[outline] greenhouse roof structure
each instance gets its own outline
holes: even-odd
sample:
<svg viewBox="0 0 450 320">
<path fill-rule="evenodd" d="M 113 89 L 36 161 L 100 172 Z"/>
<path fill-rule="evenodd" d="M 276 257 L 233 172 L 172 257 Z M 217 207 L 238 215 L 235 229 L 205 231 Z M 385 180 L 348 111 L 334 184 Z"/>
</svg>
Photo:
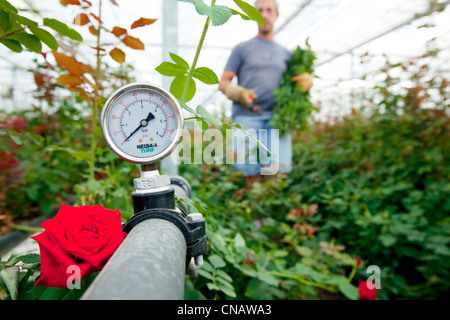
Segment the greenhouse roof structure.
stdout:
<svg viewBox="0 0 450 320">
<path fill-rule="evenodd" d="M 450 71 L 450 11 L 447 7 L 450 1 L 438 0 L 278 0 L 280 16 L 276 24 L 276 41 L 291 50 L 309 43 L 316 54 L 316 77 L 311 95 L 314 102 L 320 101 L 322 106 L 321 114 L 338 116 L 349 111 L 337 108 L 333 101 L 337 95 L 347 94 L 364 85 L 363 77 L 381 68 L 387 56 L 390 61 L 402 61 L 425 53 L 429 43 L 442 50 L 436 58 L 440 67 Z M 109 25 L 129 25 L 140 17 L 159 19 L 149 27 L 132 30 L 134 35 L 142 40 L 147 48 L 143 51 L 127 51 L 127 62 L 133 66 L 135 79 L 167 86 L 155 69 L 162 61 L 167 60 L 167 52 L 171 51 L 181 56 L 188 62 L 192 62 L 206 17 L 198 15 L 192 4 L 173 0 L 153 0 L 149 1 L 135 0 L 103 1 L 102 15 Z M 254 21 L 245 21 L 235 14 L 226 24 L 209 28 L 197 66 L 209 67 L 220 77 L 231 51 L 236 44 L 256 36 L 257 27 Z M 0 66 L 2 74 L 0 81 L 0 100 L 5 100 L 9 93 L 14 92 L 13 100 L 3 104 L 6 108 L 29 105 L 32 94 L 33 75 L 22 70 L 32 67 L 33 54 L 25 52 L 16 54 L 0 47 Z M 57 0 L 10 0 L 18 9 L 33 8 L 38 12 L 23 12 L 31 17 L 56 17 L 69 25 L 79 9 L 74 6 L 63 7 Z M 194 105 L 202 105 L 212 110 L 225 110 L 226 115 L 230 113 L 230 103 L 218 89 L 217 85 L 206 85 L 198 83 L 196 96 L 190 103 Z M 237 8 L 232 0 L 220 0 L 215 3 Z M 360 63 L 363 55 L 371 55 L 370 63 Z M 170 11 L 166 10 L 171 1 L 176 4 Z M 82 27 L 74 26 L 83 36 L 85 31 Z M 84 38 L 89 41 L 89 34 Z"/>
</svg>

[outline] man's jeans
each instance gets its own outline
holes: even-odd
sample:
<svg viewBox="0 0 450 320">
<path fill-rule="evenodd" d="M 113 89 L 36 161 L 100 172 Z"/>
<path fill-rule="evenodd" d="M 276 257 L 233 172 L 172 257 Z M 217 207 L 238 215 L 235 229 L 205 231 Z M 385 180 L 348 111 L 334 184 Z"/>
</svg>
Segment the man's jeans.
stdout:
<svg viewBox="0 0 450 320">
<path fill-rule="evenodd" d="M 281 172 L 289 173 L 292 168 L 292 140 L 291 135 L 279 136 L 279 131 L 270 127 L 270 122 L 271 118 L 259 116 L 235 116 L 231 119 L 233 124 L 239 124 L 248 134 L 237 128 L 233 128 L 233 139 L 234 151 L 237 158 L 234 166 L 237 171 L 243 172 L 246 176 L 259 175 L 272 175 Z M 263 144 L 272 152 L 270 153 L 257 143 L 253 138 L 259 140 Z M 254 138 L 249 137 L 249 134 Z"/>
</svg>

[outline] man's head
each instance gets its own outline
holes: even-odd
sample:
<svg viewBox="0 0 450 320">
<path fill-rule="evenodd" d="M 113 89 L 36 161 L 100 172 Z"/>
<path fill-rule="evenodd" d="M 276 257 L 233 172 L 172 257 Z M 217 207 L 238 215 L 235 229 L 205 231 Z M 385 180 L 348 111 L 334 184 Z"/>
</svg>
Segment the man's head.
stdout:
<svg viewBox="0 0 450 320">
<path fill-rule="evenodd" d="M 265 37 L 273 35 L 274 31 L 274 24 L 279 15 L 278 8 L 277 4 L 275 0 L 255 0 L 255 7 L 260 13 L 263 18 L 265 23 L 262 27 L 258 25 L 259 35 Z"/>
</svg>

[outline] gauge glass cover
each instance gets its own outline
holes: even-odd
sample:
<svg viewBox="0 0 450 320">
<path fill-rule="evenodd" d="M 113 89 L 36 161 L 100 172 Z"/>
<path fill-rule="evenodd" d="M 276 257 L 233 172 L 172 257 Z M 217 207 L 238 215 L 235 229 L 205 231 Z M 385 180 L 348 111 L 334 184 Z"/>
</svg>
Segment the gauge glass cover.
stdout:
<svg viewBox="0 0 450 320">
<path fill-rule="evenodd" d="M 111 149 L 124 159 L 131 162 L 143 164 L 156 162 L 168 155 L 174 150 L 180 139 L 183 126 L 183 120 L 181 108 L 178 102 L 171 94 L 156 86 L 142 83 L 133 83 L 125 86 L 117 90 L 107 101 L 102 111 L 102 130 L 106 140 Z"/>
</svg>

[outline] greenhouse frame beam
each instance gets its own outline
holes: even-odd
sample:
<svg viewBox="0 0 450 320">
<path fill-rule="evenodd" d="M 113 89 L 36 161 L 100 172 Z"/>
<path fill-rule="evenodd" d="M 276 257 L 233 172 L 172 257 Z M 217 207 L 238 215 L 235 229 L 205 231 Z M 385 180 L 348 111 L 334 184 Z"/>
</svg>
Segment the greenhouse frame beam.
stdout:
<svg viewBox="0 0 450 320">
<path fill-rule="evenodd" d="M 171 61 L 170 53 L 178 54 L 178 4 L 176 0 L 165 0 L 163 3 L 163 16 L 162 23 L 163 21 L 162 40 L 162 53 L 163 61 Z M 161 169 L 167 173 L 173 175 L 178 175 L 178 165 L 173 162 L 173 161 L 168 157 L 161 161 Z M 169 91 L 171 83 L 174 78 L 163 76 L 162 79 L 162 84 L 165 89 Z"/>
<path fill-rule="evenodd" d="M 450 4 L 450 0 L 446 0 L 448 1 L 436 5 L 436 8 L 430 8 L 422 13 L 416 14 L 412 17 L 391 28 L 376 35 L 355 45 L 350 48 L 331 57 L 323 61 L 316 64 L 316 67 L 323 65 L 330 62 L 339 57 L 350 53 L 356 49 L 364 45 L 384 36 L 398 29 L 415 21 L 431 14 L 445 8 L 446 6 Z"/>
<path fill-rule="evenodd" d="M 301 4 L 283 23 L 280 27 L 275 30 L 275 33 L 278 33 L 284 29 L 295 17 L 309 5 L 310 5 L 313 0 L 307 0 Z"/>
</svg>

